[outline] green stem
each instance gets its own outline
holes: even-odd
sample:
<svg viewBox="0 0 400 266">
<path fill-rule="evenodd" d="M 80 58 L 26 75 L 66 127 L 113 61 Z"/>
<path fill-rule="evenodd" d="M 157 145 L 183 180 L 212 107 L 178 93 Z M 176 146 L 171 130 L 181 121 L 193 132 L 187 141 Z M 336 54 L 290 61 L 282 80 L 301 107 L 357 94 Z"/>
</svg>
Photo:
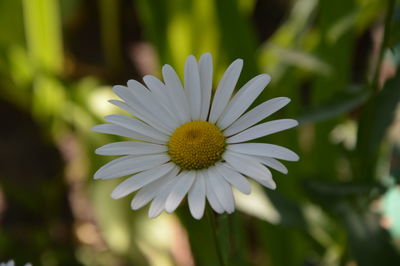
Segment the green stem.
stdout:
<svg viewBox="0 0 400 266">
<path fill-rule="evenodd" d="M 235 255 L 236 251 L 236 242 L 234 235 L 235 237 L 234 226 L 234 220 L 233 222 L 234 216 L 236 214 L 232 214 L 228 215 L 228 230 L 230 246 L 229 247 L 229 258 L 231 258 L 234 253 Z"/>
<path fill-rule="evenodd" d="M 207 214 L 213 239 L 219 263 L 220 266 L 225 266 L 225 265 L 222 254 L 218 239 L 217 234 L 216 221 L 212 210 L 210 209 L 212 208 L 207 208 Z"/>
<path fill-rule="evenodd" d="M 366 144 L 371 138 L 373 124 L 374 120 L 370 118 L 375 111 L 375 105 L 374 107 L 376 97 L 379 91 L 379 77 L 385 51 L 389 41 L 391 24 L 395 2 L 395 0 L 388 0 L 386 9 L 384 31 L 381 45 L 377 61 L 373 75 L 373 78 L 370 84 L 370 89 L 371 93 L 367 102 L 364 108 L 363 113 L 359 122 L 357 141 L 357 150 L 359 153 L 359 158 L 357 164 L 358 173 L 356 175 L 358 178 L 368 180 L 373 180 L 376 167 L 376 158 L 368 159 L 366 158 L 371 158 L 371 147 Z"/>
<path fill-rule="evenodd" d="M 383 39 L 381 45 L 377 63 L 376 66 L 373 78 L 371 85 L 373 93 L 374 94 L 378 93 L 379 87 L 379 78 L 381 67 L 385 52 L 386 48 L 388 45 L 390 33 L 390 29 L 394 8 L 395 4 L 395 0 L 388 0 L 388 2 L 385 17 Z M 373 97 L 373 95 L 370 96 Z"/>
</svg>

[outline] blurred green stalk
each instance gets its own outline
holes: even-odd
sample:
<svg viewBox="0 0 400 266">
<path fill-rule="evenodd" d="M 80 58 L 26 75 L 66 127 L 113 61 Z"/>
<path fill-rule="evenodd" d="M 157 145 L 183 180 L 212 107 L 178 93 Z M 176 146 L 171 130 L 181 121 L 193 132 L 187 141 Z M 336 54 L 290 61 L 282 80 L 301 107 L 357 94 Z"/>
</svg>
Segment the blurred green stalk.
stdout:
<svg viewBox="0 0 400 266">
<path fill-rule="evenodd" d="M 379 80 L 384 54 L 388 46 L 390 35 L 390 31 L 394 10 L 395 0 L 388 0 L 385 18 L 384 31 L 378 59 L 375 69 L 373 78 L 370 84 L 371 93 L 360 120 L 357 135 L 357 149 L 359 157 L 358 166 L 358 172 L 357 177 L 371 183 L 375 179 L 376 171 L 376 167 L 378 159 L 378 151 L 383 139 L 383 133 L 386 128 L 380 128 L 381 134 L 377 134 L 374 125 L 377 121 L 371 118 L 379 111 L 376 106 L 378 97 L 381 91 L 379 89 Z"/>
<path fill-rule="evenodd" d="M 26 62 L 33 67 L 34 73 L 34 78 L 32 86 L 33 91 L 32 98 L 32 111 L 34 116 L 40 121 L 47 123 L 51 122 L 52 133 L 56 134 L 61 131 L 55 129 L 62 124 L 59 118 L 66 102 L 65 89 L 57 77 L 62 73 L 64 60 L 63 59 L 62 36 L 62 29 L 60 21 L 59 2 L 54 0 L 23 0 L 23 8 L 25 31 L 27 46 L 27 50 L 30 57 L 30 62 Z"/>
<path fill-rule="evenodd" d="M 123 66 L 122 58 L 120 38 L 119 14 L 120 0 L 99 0 L 100 22 L 101 27 L 101 31 L 102 45 L 105 58 L 107 65 L 113 69 L 113 71 L 118 71 L 122 70 L 122 64 Z"/>
<path fill-rule="evenodd" d="M 23 0 L 23 6 L 25 29 L 27 46 L 31 59 L 36 71 L 54 73 L 60 73 L 63 66 L 62 37 L 58 1 L 50 0 Z"/>
<path fill-rule="evenodd" d="M 213 211 L 212 212 L 211 207 L 206 207 L 207 211 L 207 217 L 210 225 L 210 229 L 212 234 L 214 243 L 216 250 L 217 255 L 220 266 L 225 266 L 220 245 L 218 240 L 217 231 L 217 226 Z"/>
</svg>

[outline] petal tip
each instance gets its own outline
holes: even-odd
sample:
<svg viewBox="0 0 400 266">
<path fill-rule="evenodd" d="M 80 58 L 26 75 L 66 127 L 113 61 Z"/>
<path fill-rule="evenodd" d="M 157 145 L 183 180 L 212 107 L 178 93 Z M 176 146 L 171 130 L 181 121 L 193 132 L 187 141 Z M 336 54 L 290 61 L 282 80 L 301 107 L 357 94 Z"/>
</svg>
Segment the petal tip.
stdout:
<svg viewBox="0 0 400 266">
<path fill-rule="evenodd" d="M 172 204 L 170 203 L 172 202 L 167 199 L 167 201 L 165 205 L 165 210 L 167 213 L 171 213 L 177 208 Z"/>
<path fill-rule="evenodd" d="M 169 64 L 164 64 L 162 67 L 162 71 L 165 72 L 163 71 L 168 71 L 172 69 L 172 68 Z"/>
<path fill-rule="evenodd" d="M 235 211 L 234 207 L 232 210 L 227 210 L 227 213 L 230 214 L 234 213 Z"/>
<path fill-rule="evenodd" d="M 148 215 L 149 218 L 152 219 L 153 219 L 159 216 L 161 214 L 159 213 L 153 213 L 149 212 Z"/>
<path fill-rule="evenodd" d="M 198 214 L 194 213 L 191 213 L 193 218 L 197 220 L 201 220 L 201 219 L 203 216 L 202 212 L 201 214 L 196 213 Z"/>
<path fill-rule="evenodd" d="M 156 77 L 153 76 L 148 74 L 144 76 L 143 76 L 142 80 L 146 83 L 151 82 L 152 79 Z"/>
<path fill-rule="evenodd" d="M 110 197 L 114 199 L 118 199 L 124 196 L 122 195 L 120 195 L 119 191 L 115 190 L 110 194 Z"/>
<path fill-rule="evenodd" d="M 196 62 L 196 59 L 194 55 L 189 55 L 186 60 L 188 63 L 189 60 L 193 62 L 193 61 Z"/>
<path fill-rule="evenodd" d="M 246 189 L 241 192 L 246 195 L 250 195 L 251 193 L 251 188 L 250 186 L 247 190 L 247 187 Z"/>
<path fill-rule="evenodd" d="M 133 87 L 135 85 L 136 81 L 136 80 L 131 79 L 127 81 L 127 84 L 128 88 Z"/>
<path fill-rule="evenodd" d="M 296 153 L 292 151 L 291 150 L 291 154 L 289 155 L 291 155 L 289 159 L 291 160 L 289 161 L 299 161 L 300 159 L 299 155 Z"/>
<path fill-rule="evenodd" d="M 112 122 L 108 120 L 111 120 L 116 117 L 118 116 L 116 115 L 106 115 L 105 117 L 104 115 L 104 120 L 108 122 Z"/>
<path fill-rule="evenodd" d="M 206 52 L 202 54 L 200 58 L 200 61 L 203 57 L 204 59 L 202 60 L 208 60 L 212 59 L 212 56 L 210 52 Z"/>
<path fill-rule="evenodd" d="M 104 155 L 101 153 L 102 149 L 100 148 L 98 148 L 93 152 L 98 155 Z"/>
<path fill-rule="evenodd" d="M 109 99 L 111 100 L 108 100 L 108 102 L 119 107 L 118 104 L 121 103 L 125 103 L 122 101 L 113 99 Z"/>
<path fill-rule="evenodd" d="M 243 66 L 244 60 L 240 58 L 236 59 L 232 64 L 236 64 L 235 65 L 237 64 L 240 68 Z"/>
<path fill-rule="evenodd" d="M 265 73 L 260 75 L 264 80 L 265 78 L 267 85 L 271 80 L 271 76 L 268 74 Z"/>
<path fill-rule="evenodd" d="M 91 131 L 98 132 L 98 126 L 100 125 L 96 125 L 92 127 L 91 130 Z"/>
<path fill-rule="evenodd" d="M 127 87 L 120 85 L 115 85 L 112 87 L 112 91 L 116 94 L 118 94 L 118 92 L 125 89 Z"/>
<path fill-rule="evenodd" d="M 272 180 L 271 184 L 269 184 L 268 188 L 272 190 L 276 190 L 277 186 L 275 182 L 273 181 Z"/>
<path fill-rule="evenodd" d="M 103 177 L 103 175 L 102 175 L 100 170 L 102 169 L 100 169 L 94 173 L 93 178 L 96 179 L 102 179 Z"/>
<path fill-rule="evenodd" d="M 169 208 L 165 207 L 165 211 L 170 214 L 173 213 L 174 209 L 170 207 Z"/>
</svg>

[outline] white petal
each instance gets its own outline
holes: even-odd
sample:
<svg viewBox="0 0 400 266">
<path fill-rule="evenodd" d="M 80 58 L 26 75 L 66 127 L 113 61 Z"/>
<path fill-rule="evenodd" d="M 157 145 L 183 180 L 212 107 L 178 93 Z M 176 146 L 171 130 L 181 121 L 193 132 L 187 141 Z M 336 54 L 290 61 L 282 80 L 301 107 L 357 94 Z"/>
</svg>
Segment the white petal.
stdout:
<svg viewBox="0 0 400 266">
<path fill-rule="evenodd" d="M 117 199 L 125 196 L 133 192 L 154 181 L 167 175 L 170 171 L 176 167 L 173 163 L 169 163 L 141 172 L 125 180 L 116 187 L 111 194 L 111 198 Z"/>
<path fill-rule="evenodd" d="M 121 142 L 118 142 L 107 144 L 97 149 L 96 149 L 95 153 L 101 155 L 139 155 L 154 154 L 166 152 L 168 150 L 167 146 L 142 142 L 134 141 L 125 141 Z"/>
<path fill-rule="evenodd" d="M 199 120 L 201 111 L 201 102 L 202 98 L 200 86 L 200 82 L 199 71 L 196 59 L 193 55 L 190 55 L 185 62 L 184 79 L 185 86 L 185 90 L 189 104 L 191 115 L 192 120 Z"/>
<path fill-rule="evenodd" d="M 143 77 L 143 80 L 148 88 L 150 89 L 154 96 L 163 106 L 168 112 L 171 116 L 177 118 L 177 114 L 176 110 L 170 101 L 169 98 L 167 87 L 157 78 L 151 75 L 147 75 Z"/>
<path fill-rule="evenodd" d="M 250 184 L 247 179 L 238 172 L 227 166 L 227 164 L 221 164 L 223 163 L 216 165 L 216 170 L 231 184 L 240 191 L 245 194 L 250 194 L 251 190 Z"/>
<path fill-rule="evenodd" d="M 263 103 L 259 105 L 242 116 L 231 125 L 224 131 L 224 136 L 230 136 L 242 131 L 259 122 L 280 109 L 289 103 L 291 99 L 284 97 L 277 97 L 279 98 L 274 98 Z"/>
<path fill-rule="evenodd" d="M 253 158 L 249 157 L 245 155 L 237 154 L 232 152 L 226 151 L 222 157 L 228 162 L 231 167 L 245 175 L 255 180 L 261 184 L 271 189 L 275 189 L 276 185 L 272 178 L 272 175 L 269 169 L 260 164 L 258 161 Z"/>
<path fill-rule="evenodd" d="M 209 120 L 211 123 L 215 123 L 218 119 L 228 103 L 229 99 L 230 99 L 239 77 L 243 64 L 243 59 L 237 59 L 230 65 L 224 74 L 217 88 L 213 101 L 211 108 Z"/>
<path fill-rule="evenodd" d="M 195 178 L 195 171 L 184 171 L 178 176 L 178 180 L 177 182 L 171 191 L 166 201 L 165 208 L 166 211 L 170 213 L 174 211 L 178 206 L 184 197 L 191 187 Z"/>
<path fill-rule="evenodd" d="M 188 200 L 190 211 L 192 215 L 195 219 L 201 219 L 204 213 L 205 206 L 206 190 L 204 178 L 196 173 L 196 177 L 193 185 L 190 190 L 188 194 Z"/>
<path fill-rule="evenodd" d="M 210 53 L 206 53 L 201 56 L 199 63 L 200 84 L 202 93 L 201 92 L 202 97 L 201 104 L 201 113 L 200 120 L 207 121 L 210 106 L 212 87 L 212 80 L 213 70 L 212 57 Z"/>
<path fill-rule="evenodd" d="M 148 214 L 149 219 L 150 218 L 155 218 L 159 216 L 162 212 L 164 209 L 164 203 L 168 195 L 164 194 L 163 193 L 161 198 L 161 196 L 157 196 L 153 201 L 150 206 Z"/>
<path fill-rule="evenodd" d="M 163 78 L 169 92 L 170 99 L 173 104 L 177 109 L 180 120 L 185 122 L 190 121 L 190 114 L 188 102 L 181 83 L 178 76 L 173 68 L 169 65 L 164 65 L 162 69 Z"/>
<path fill-rule="evenodd" d="M 238 92 L 234 97 L 222 114 L 217 123 L 220 129 L 225 129 L 241 116 L 249 107 L 259 95 L 271 80 L 270 76 L 266 74 L 262 74 L 255 77 L 245 84 Z"/>
<path fill-rule="evenodd" d="M 144 120 L 138 116 L 135 109 L 133 108 L 125 102 L 124 101 L 116 100 L 108 100 L 108 102 L 126 111 L 135 117 Z"/>
<path fill-rule="evenodd" d="M 118 125 L 112 124 L 100 124 L 102 125 L 97 125 L 92 128 L 93 131 L 100 133 L 110 134 L 129 138 L 136 139 L 148 142 L 161 144 L 165 144 L 165 141 L 158 140 L 139 133 L 128 129 Z"/>
<path fill-rule="evenodd" d="M 291 119 L 279 119 L 281 120 L 276 120 L 268 122 L 263 123 L 252 127 L 238 134 L 228 138 L 226 141 L 228 143 L 238 143 L 259 138 L 265 136 L 278 132 L 294 127 L 298 125 L 298 121 Z"/>
<path fill-rule="evenodd" d="M 214 211 L 220 214 L 224 213 L 224 209 L 218 199 L 213 189 L 210 181 L 210 177 L 208 175 L 207 171 L 202 171 L 198 173 L 204 177 L 204 178 L 206 186 L 206 195 L 209 202 L 211 206 Z"/>
<path fill-rule="evenodd" d="M 170 173 L 175 172 L 175 176 L 178 171 L 177 169 L 176 171 L 172 171 L 168 174 L 162 178 L 160 178 L 141 188 L 137 194 L 134 197 L 131 202 L 131 207 L 133 210 L 137 210 L 143 207 L 159 194 L 164 185 L 169 181 L 168 177 L 172 174 Z"/>
<path fill-rule="evenodd" d="M 166 154 L 157 154 L 155 155 L 135 156 L 130 155 L 122 157 L 110 162 L 98 169 L 94 176 L 95 179 L 109 179 L 123 176 L 139 172 L 150 169 L 157 166 L 161 165 L 169 161 L 170 157 Z"/>
<path fill-rule="evenodd" d="M 288 173 L 288 169 L 279 161 L 275 159 L 270 157 L 252 156 L 252 157 L 256 158 L 259 162 L 271 168 L 284 174 L 286 174 Z"/>
<path fill-rule="evenodd" d="M 107 121 L 112 123 L 126 128 L 138 133 L 149 137 L 158 140 L 166 142 L 170 139 L 169 138 L 168 136 L 160 132 L 154 128 L 142 122 L 137 119 L 133 118 L 123 115 L 109 115 L 104 118 Z"/>
<path fill-rule="evenodd" d="M 164 185 L 162 189 L 160 194 L 156 196 L 150 206 L 148 216 L 149 214 L 149 218 L 154 218 L 160 215 L 161 213 L 165 208 L 165 204 L 166 200 L 175 184 L 177 183 L 178 178 L 179 177 L 175 176 L 171 178 L 170 179 L 166 185 Z"/>
<path fill-rule="evenodd" d="M 170 134 L 173 130 L 169 126 L 156 115 L 153 114 L 153 112 L 148 111 L 142 102 L 133 94 L 133 90 L 123 86 L 113 86 L 114 93 L 118 95 L 122 99 L 126 100 L 126 103 L 119 101 L 110 101 L 110 102 L 123 109 L 128 111 L 136 117 L 140 119 L 162 132 L 166 134 Z"/>
<path fill-rule="evenodd" d="M 135 95 L 136 98 L 141 102 L 142 108 L 156 117 L 166 125 L 170 129 L 172 133 L 175 128 L 179 126 L 178 120 L 171 116 L 168 112 L 154 97 L 146 87 L 139 82 L 135 80 L 128 80 L 128 89 L 130 89 L 131 93 Z"/>
<path fill-rule="evenodd" d="M 154 124 L 151 119 L 147 119 L 148 116 L 142 112 L 138 108 L 123 101 L 115 100 L 109 100 L 110 103 L 126 111 L 135 117 L 145 122 L 155 128 L 161 132 L 166 133 L 168 132 L 168 129 L 164 129 L 166 128 L 161 125 L 156 122 Z"/>
<path fill-rule="evenodd" d="M 295 153 L 287 148 L 272 144 L 260 143 L 241 143 L 239 144 L 232 144 L 227 146 L 228 150 L 244 154 L 269 157 L 280 159 L 288 161 L 299 161 L 299 156 Z"/>
<path fill-rule="evenodd" d="M 215 167 L 209 169 L 208 173 L 210 182 L 213 189 L 219 201 L 223 207 L 227 212 L 227 213 L 231 213 L 234 212 L 235 205 L 232 190 L 231 188 L 225 179 L 216 171 Z"/>
</svg>

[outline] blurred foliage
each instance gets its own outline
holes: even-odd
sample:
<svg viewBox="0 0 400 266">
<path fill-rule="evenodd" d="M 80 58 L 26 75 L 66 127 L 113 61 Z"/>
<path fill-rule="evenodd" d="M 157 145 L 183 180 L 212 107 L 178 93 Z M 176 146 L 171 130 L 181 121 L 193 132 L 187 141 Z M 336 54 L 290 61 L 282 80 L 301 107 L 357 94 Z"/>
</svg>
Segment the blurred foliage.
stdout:
<svg viewBox="0 0 400 266">
<path fill-rule="evenodd" d="M 115 201 L 108 196 L 118 180 L 93 182 L 91 176 L 107 159 L 94 155 L 93 150 L 99 146 L 120 138 L 91 133 L 90 128 L 100 122 L 104 115 L 119 112 L 106 101 L 115 97 L 110 90 L 112 84 L 123 84 L 130 78 L 138 79 L 145 74 L 160 76 L 161 64 L 170 63 L 182 74 L 184 61 L 189 53 L 198 56 L 207 51 L 213 54 L 216 75 L 215 86 L 230 61 L 243 57 L 245 64 L 239 84 L 264 71 L 272 75 L 272 82 L 258 99 L 257 103 L 276 96 L 286 96 L 292 99 L 291 105 L 273 117 L 295 117 L 301 122 L 298 129 L 267 137 L 262 140 L 292 147 L 302 157 L 299 163 L 289 164 L 289 176 L 273 173 L 279 188 L 275 191 L 268 191 L 254 184 L 251 196 L 236 195 L 238 210 L 234 215 L 217 216 L 217 235 L 226 265 L 372 265 L 400 265 L 399 181 L 400 177 L 399 129 L 400 71 L 400 2 L 392 0 L 248 0 L 173 0 L 169 1 L 155 0 L 0 0 L 0 108 L 3 120 L 0 142 L 0 262 L 14 258 L 18 265 L 28 261 L 36 265 L 190 265 L 218 265 L 218 260 L 207 219 L 193 220 L 184 202 L 176 215 L 163 215 L 153 220 L 147 219 L 146 210 L 130 211 L 128 199 Z"/>
</svg>

